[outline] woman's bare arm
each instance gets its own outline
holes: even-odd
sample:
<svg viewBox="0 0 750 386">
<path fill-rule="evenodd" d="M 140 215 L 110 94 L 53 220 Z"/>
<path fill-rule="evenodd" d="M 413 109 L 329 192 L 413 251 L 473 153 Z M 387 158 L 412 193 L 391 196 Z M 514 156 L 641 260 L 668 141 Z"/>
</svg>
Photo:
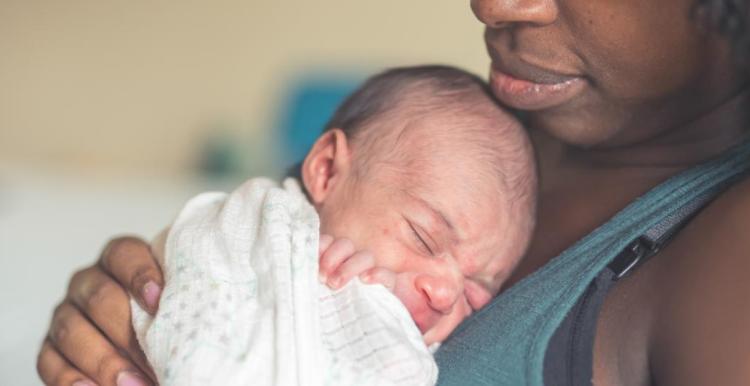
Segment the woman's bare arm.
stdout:
<svg viewBox="0 0 750 386">
<path fill-rule="evenodd" d="M 140 239 L 132 237 L 120 237 L 110 241 L 95 264 L 75 273 L 70 282 L 66 296 L 54 311 L 49 331 L 38 356 L 37 367 L 40 376 L 46 385 L 59 385 L 86 384 L 131 386 L 155 384 L 154 378 L 136 340 L 131 324 L 129 294 L 150 313 L 157 311 L 163 280 L 162 274 L 147 243 Z"/>
</svg>

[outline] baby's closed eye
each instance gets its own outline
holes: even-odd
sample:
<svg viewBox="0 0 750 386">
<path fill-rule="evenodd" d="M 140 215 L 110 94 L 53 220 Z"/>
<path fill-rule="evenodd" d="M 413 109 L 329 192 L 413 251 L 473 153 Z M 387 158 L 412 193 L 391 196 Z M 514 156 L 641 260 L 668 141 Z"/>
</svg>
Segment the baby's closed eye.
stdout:
<svg viewBox="0 0 750 386">
<path fill-rule="evenodd" d="M 430 255 L 431 256 L 435 255 L 434 251 L 429 245 L 425 239 L 427 237 L 422 235 L 416 226 L 407 220 L 412 236 L 417 248 L 422 252 Z"/>
</svg>

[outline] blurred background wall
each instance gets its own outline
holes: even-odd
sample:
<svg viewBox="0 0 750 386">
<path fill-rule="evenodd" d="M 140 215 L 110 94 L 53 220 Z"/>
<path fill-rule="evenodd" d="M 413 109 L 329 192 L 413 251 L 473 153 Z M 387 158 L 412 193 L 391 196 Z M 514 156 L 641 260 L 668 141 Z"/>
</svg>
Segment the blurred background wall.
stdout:
<svg viewBox="0 0 750 386">
<path fill-rule="evenodd" d="M 424 63 L 448 63 L 484 75 L 488 64 L 481 37 L 482 30 L 465 1 L 433 0 L 245 0 L 182 1 L 0 0 L 0 295 L 0 384 L 36 385 L 35 356 L 54 305 L 59 301 L 72 271 L 93 261 L 104 242 L 114 234 L 135 233 L 147 237 L 169 222 L 186 198 L 203 190 L 229 188 L 246 177 L 261 174 L 278 175 L 280 169 L 299 158 L 336 101 L 364 77 L 385 67 Z"/>
</svg>

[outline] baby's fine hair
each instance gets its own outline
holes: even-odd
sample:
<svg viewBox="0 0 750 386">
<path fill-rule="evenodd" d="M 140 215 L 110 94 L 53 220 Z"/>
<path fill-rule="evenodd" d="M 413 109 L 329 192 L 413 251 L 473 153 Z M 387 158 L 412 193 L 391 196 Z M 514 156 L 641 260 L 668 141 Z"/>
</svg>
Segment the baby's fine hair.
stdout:
<svg viewBox="0 0 750 386">
<path fill-rule="evenodd" d="M 406 91 L 422 86 L 430 89 L 433 93 L 435 108 L 438 104 L 438 100 L 451 96 L 454 102 L 467 93 L 474 93 L 478 92 L 491 99 L 491 92 L 487 84 L 478 76 L 454 67 L 442 65 L 424 65 L 420 66 L 392 68 L 370 77 L 342 102 L 326 125 L 325 130 L 337 128 L 343 130 L 350 138 L 369 123 L 396 107 L 402 101 Z"/>
<path fill-rule="evenodd" d="M 443 136 L 440 140 L 450 141 L 464 147 L 462 156 L 475 165 L 482 165 L 471 171 L 472 178 L 487 183 L 500 182 L 503 191 L 522 214 L 534 213 L 536 208 L 536 173 L 531 146 L 524 129 L 511 113 L 497 104 L 487 83 L 477 76 L 458 68 L 441 65 L 423 65 L 390 69 L 370 77 L 340 105 L 326 125 L 325 130 L 340 129 L 355 146 L 355 162 L 364 176 L 371 168 L 389 166 L 404 167 L 406 173 L 417 174 L 421 172 L 409 163 L 410 151 L 387 137 L 394 127 L 399 127 L 404 121 L 428 114 L 438 114 L 457 121 L 453 129 L 434 132 L 429 136 Z M 391 136 L 400 138 L 400 134 Z"/>
</svg>

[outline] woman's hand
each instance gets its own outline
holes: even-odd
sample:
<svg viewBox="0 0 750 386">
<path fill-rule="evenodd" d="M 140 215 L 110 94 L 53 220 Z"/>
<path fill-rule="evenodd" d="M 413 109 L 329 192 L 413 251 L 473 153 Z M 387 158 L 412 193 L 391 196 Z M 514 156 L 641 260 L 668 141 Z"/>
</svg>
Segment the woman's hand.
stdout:
<svg viewBox="0 0 750 386">
<path fill-rule="evenodd" d="M 103 251 L 97 263 L 74 274 L 70 282 L 65 299 L 54 311 L 48 334 L 44 341 L 37 360 L 37 370 L 45 385 L 97 385 L 142 386 L 155 384 L 153 375 L 135 337 L 131 322 L 129 294 L 146 310 L 153 314 L 157 310 L 163 282 L 162 274 L 147 243 L 140 239 L 132 237 L 122 237 L 111 240 Z"/>
<path fill-rule="evenodd" d="M 355 277 L 359 277 L 364 283 L 379 283 L 392 290 L 395 283 L 395 273 L 387 269 L 376 266 L 376 260 L 372 253 L 366 250 L 357 251 L 352 241 L 345 238 L 335 238 L 329 235 L 321 234 L 319 244 L 319 273 L 320 281 L 332 289 L 339 289 Z"/>
</svg>

